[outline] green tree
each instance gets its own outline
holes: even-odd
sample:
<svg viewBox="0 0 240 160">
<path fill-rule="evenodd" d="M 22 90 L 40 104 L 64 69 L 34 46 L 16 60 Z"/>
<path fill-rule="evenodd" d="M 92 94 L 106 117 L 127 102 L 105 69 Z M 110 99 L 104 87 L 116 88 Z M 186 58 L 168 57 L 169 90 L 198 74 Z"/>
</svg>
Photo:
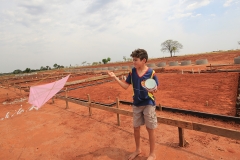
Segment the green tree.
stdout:
<svg viewBox="0 0 240 160">
<path fill-rule="evenodd" d="M 183 45 L 177 41 L 169 40 L 167 40 L 160 45 L 162 46 L 161 51 L 165 52 L 169 52 L 171 57 L 172 57 L 172 53 L 174 53 L 175 56 L 175 52 L 179 52 L 179 50 L 183 48 Z"/>
<path fill-rule="evenodd" d="M 84 65 L 86 62 L 87 61 L 83 61 L 82 63 L 83 67 Z"/>
<path fill-rule="evenodd" d="M 13 71 L 13 74 L 18 74 L 23 72 L 19 69 L 17 69 Z"/>
<path fill-rule="evenodd" d="M 53 66 L 55 68 L 57 68 L 59 65 L 55 63 Z"/>
<path fill-rule="evenodd" d="M 98 65 L 100 63 L 96 62 L 93 62 L 92 65 Z"/>
<path fill-rule="evenodd" d="M 32 70 L 30 68 L 26 68 L 23 72 L 26 73 L 28 73 Z"/>
<path fill-rule="evenodd" d="M 124 61 L 128 61 L 127 60 L 126 56 L 123 56 Z"/>
<path fill-rule="evenodd" d="M 40 70 L 46 70 L 46 68 L 42 66 L 41 65 Z"/>
<path fill-rule="evenodd" d="M 106 64 L 108 62 L 107 59 L 102 59 L 103 64 Z"/>
<path fill-rule="evenodd" d="M 102 62 L 105 64 L 110 61 L 111 61 L 111 58 L 109 57 L 106 59 L 102 59 Z"/>
</svg>

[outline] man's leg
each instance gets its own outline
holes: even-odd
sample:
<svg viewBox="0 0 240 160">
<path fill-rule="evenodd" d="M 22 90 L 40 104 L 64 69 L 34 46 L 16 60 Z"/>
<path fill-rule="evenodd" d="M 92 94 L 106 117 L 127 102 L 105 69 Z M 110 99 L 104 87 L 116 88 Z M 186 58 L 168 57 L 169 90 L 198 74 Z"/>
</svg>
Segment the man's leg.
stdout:
<svg viewBox="0 0 240 160">
<path fill-rule="evenodd" d="M 150 152 L 149 156 L 147 160 L 154 160 L 156 159 L 155 150 L 155 128 L 157 128 L 157 119 L 155 110 L 155 106 L 148 105 L 144 110 L 144 116 L 147 132 L 148 130 L 149 140 L 150 148 Z"/>
<path fill-rule="evenodd" d="M 132 153 L 128 158 L 128 160 L 132 160 L 136 157 L 141 153 L 140 144 L 140 127 L 134 127 L 134 135 L 136 148 L 135 152 Z"/>
<path fill-rule="evenodd" d="M 140 144 L 140 126 L 143 125 L 144 125 L 144 120 L 143 109 L 146 107 L 142 106 L 139 107 L 133 106 L 133 122 L 134 132 L 134 136 L 136 148 L 135 152 L 132 153 L 128 158 L 129 160 L 133 160 L 136 157 L 141 153 Z"/>
<path fill-rule="evenodd" d="M 154 129 L 150 129 L 146 127 L 147 130 L 149 135 L 149 140 L 150 148 L 150 152 L 149 156 L 147 160 L 155 160 L 156 159 L 155 150 L 155 130 Z"/>
</svg>

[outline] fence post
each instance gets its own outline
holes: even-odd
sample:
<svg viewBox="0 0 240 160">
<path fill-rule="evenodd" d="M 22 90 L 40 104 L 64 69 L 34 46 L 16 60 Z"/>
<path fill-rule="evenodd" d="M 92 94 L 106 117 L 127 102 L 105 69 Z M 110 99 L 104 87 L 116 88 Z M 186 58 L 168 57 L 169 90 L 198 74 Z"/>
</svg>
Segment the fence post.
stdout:
<svg viewBox="0 0 240 160">
<path fill-rule="evenodd" d="M 55 101 L 54 100 L 54 95 L 52 98 L 52 103 L 53 105 Z"/>
<path fill-rule="evenodd" d="M 178 126 L 179 140 L 179 145 L 180 147 L 184 147 L 185 145 L 184 133 L 184 129 L 179 127 Z"/>
<path fill-rule="evenodd" d="M 121 124 L 120 117 L 119 113 L 117 113 L 117 116 L 118 126 L 122 125 Z M 119 98 L 117 96 L 116 101 L 116 107 L 119 108 Z"/>
<path fill-rule="evenodd" d="M 160 103 L 159 104 L 159 110 L 162 111 L 162 107 Z"/>
<path fill-rule="evenodd" d="M 67 92 L 67 88 L 66 86 L 65 92 L 66 104 L 66 108 L 64 109 L 68 109 L 69 108 L 68 103 L 68 97 Z"/>
<path fill-rule="evenodd" d="M 93 115 L 92 114 L 91 103 L 90 95 L 88 94 L 87 94 L 89 106 L 89 116 Z"/>
</svg>

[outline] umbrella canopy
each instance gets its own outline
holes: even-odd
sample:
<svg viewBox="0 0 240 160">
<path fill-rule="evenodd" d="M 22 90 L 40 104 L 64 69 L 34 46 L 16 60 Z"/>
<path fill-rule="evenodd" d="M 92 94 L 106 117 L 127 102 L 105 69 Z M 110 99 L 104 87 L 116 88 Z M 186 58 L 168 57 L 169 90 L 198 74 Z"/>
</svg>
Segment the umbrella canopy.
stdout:
<svg viewBox="0 0 240 160">
<path fill-rule="evenodd" d="M 37 107 L 38 109 L 43 105 L 57 93 L 63 88 L 70 75 L 68 75 L 60 80 L 50 83 L 43 85 L 36 86 L 30 87 L 30 91 L 29 98 L 28 102 L 33 105 Z"/>
</svg>

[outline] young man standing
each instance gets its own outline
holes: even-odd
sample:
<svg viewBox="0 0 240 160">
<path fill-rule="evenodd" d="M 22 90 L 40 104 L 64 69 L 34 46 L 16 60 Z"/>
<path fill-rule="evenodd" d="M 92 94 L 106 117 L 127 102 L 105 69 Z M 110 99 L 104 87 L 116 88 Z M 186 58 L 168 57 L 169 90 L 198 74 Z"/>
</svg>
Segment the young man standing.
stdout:
<svg viewBox="0 0 240 160">
<path fill-rule="evenodd" d="M 149 69 L 146 65 L 147 59 L 148 61 L 148 56 L 147 52 L 143 49 L 137 49 L 132 52 L 131 56 L 133 59 L 133 63 L 134 67 L 130 73 L 129 74 L 125 82 L 118 79 L 116 76 L 113 72 L 108 72 L 109 76 L 115 78 L 115 79 L 119 84 L 122 88 L 127 89 L 132 83 L 134 93 L 133 98 L 133 117 L 134 135 L 136 147 L 136 150 L 130 155 L 128 159 L 132 160 L 140 154 L 141 154 L 140 141 L 140 126 L 145 124 L 149 135 L 150 153 L 148 159 L 149 160 L 154 160 L 156 159 L 155 150 L 155 136 L 154 129 L 157 128 L 157 119 L 155 109 L 156 109 L 155 104 L 155 100 L 153 94 L 153 92 L 157 92 L 157 88 L 153 91 L 149 92 L 146 88 L 142 86 L 142 82 L 150 78 L 154 79 L 155 80 L 157 85 L 158 85 L 158 81 L 157 76 L 154 75 L 155 71 L 150 68 Z"/>
</svg>

